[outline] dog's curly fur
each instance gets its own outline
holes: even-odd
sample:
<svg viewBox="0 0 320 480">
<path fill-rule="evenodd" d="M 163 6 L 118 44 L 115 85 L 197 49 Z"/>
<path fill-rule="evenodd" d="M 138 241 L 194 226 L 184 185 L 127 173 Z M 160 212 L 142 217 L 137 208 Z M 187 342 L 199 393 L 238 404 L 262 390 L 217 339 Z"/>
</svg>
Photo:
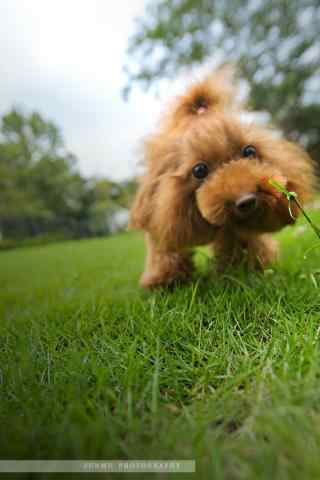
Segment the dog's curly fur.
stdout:
<svg viewBox="0 0 320 480">
<path fill-rule="evenodd" d="M 236 93 L 221 71 L 190 87 L 185 95 L 176 100 L 162 119 L 157 131 L 145 141 L 145 159 L 147 170 L 139 189 L 131 213 L 130 227 L 145 230 L 148 252 L 145 271 L 141 279 L 141 286 L 152 287 L 168 285 L 175 281 L 189 279 L 193 271 L 192 256 L 192 247 L 208 244 L 213 246 L 217 260 L 217 269 L 222 272 L 229 266 L 245 261 L 252 268 L 264 268 L 277 256 L 277 244 L 270 234 L 295 221 L 289 213 L 287 198 L 270 185 L 269 180 L 274 179 L 297 193 L 302 204 L 311 198 L 314 184 L 314 171 L 311 159 L 300 147 L 276 135 L 271 130 L 241 121 L 241 107 L 236 100 Z M 254 209 L 243 215 L 236 205 L 249 194 L 254 196 Z M 208 174 L 202 179 L 195 178 L 193 166 L 205 163 Z M 294 218 L 300 213 L 292 203 L 291 208 Z M 244 151 L 251 152 L 250 156 L 244 156 Z M 252 150 L 243 150 L 248 145 Z"/>
</svg>

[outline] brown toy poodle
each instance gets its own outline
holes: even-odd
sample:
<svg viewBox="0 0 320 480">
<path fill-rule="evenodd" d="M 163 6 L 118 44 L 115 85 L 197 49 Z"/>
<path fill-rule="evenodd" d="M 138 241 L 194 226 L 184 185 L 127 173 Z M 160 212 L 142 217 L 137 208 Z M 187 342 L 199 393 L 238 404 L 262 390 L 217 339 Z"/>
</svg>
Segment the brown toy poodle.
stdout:
<svg viewBox="0 0 320 480">
<path fill-rule="evenodd" d="M 314 175 L 312 163 L 308 155 L 300 147 L 281 138 L 269 129 L 245 122 L 241 118 L 241 109 L 236 100 L 236 95 L 222 70 L 201 82 L 191 86 L 184 96 L 177 99 L 163 118 L 156 132 L 145 141 L 145 159 L 147 170 L 139 189 L 132 209 L 130 227 L 145 230 L 148 251 L 145 270 L 140 282 L 143 287 L 165 286 L 177 281 L 189 280 L 193 270 L 192 247 L 211 244 L 215 253 L 218 271 L 224 271 L 227 267 L 244 262 L 250 267 L 262 269 L 277 257 L 277 244 L 270 234 L 294 222 L 288 207 L 288 200 L 269 183 L 270 179 L 276 180 L 289 190 L 296 192 L 302 204 L 310 198 L 313 189 Z M 292 203 L 291 210 L 294 218 L 299 212 Z"/>
</svg>

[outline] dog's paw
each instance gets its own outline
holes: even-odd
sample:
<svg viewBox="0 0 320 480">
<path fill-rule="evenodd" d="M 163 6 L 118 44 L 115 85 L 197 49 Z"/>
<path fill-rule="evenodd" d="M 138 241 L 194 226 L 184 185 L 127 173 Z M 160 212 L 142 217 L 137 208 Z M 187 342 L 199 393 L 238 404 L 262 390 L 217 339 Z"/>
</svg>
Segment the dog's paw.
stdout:
<svg viewBox="0 0 320 480">
<path fill-rule="evenodd" d="M 139 284 L 143 288 L 149 290 L 153 290 L 161 288 L 172 289 L 176 286 L 180 284 L 184 284 L 188 282 L 191 278 L 191 276 L 182 275 L 172 276 L 166 276 L 154 274 L 144 273 L 141 277 Z"/>
<path fill-rule="evenodd" d="M 141 276 L 139 284 L 142 288 L 151 290 L 154 289 L 164 287 L 168 287 L 171 283 L 172 285 L 172 279 L 167 278 L 160 275 L 147 273 L 145 273 Z"/>
</svg>

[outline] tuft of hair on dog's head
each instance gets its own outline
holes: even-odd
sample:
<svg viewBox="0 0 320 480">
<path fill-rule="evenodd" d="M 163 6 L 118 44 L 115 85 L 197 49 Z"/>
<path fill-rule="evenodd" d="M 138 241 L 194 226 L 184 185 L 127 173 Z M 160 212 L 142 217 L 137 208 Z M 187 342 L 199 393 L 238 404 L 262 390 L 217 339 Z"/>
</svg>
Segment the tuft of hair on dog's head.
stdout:
<svg viewBox="0 0 320 480">
<path fill-rule="evenodd" d="M 162 124 L 163 128 L 172 131 L 188 124 L 194 121 L 196 117 L 214 112 L 220 112 L 238 110 L 241 106 L 238 96 L 238 90 L 235 84 L 235 69 L 230 65 L 225 65 L 218 70 L 209 74 L 201 81 L 196 82 L 187 88 L 186 92 L 173 101 L 169 109 L 164 116 Z"/>
</svg>

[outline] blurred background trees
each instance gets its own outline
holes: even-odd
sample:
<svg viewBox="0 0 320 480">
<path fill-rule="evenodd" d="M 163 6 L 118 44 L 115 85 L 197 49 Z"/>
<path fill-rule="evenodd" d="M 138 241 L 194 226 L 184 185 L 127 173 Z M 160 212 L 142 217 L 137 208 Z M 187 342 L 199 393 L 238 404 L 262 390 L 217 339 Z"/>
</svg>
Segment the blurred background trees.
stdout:
<svg viewBox="0 0 320 480">
<path fill-rule="evenodd" d="M 18 240 L 41 235 L 63 236 L 69 238 L 106 234 L 124 226 L 128 206 L 135 187 L 135 181 L 118 183 L 106 179 L 84 179 L 76 169 L 77 160 L 74 155 L 66 150 L 61 133 L 56 125 L 44 119 L 37 111 L 28 115 L 14 109 L 2 117 L 0 131 L 0 233 L 2 239 Z"/>
<path fill-rule="evenodd" d="M 320 0 L 150 0 L 144 18 L 138 19 L 136 32 L 131 39 L 129 48 L 130 64 L 127 69 L 129 81 L 127 91 L 136 81 L 146 87 L 160 78 L 175 78 L 179 69 L 204 62 L 209 59 L 217 59 L 223 62 L 234 62 L 238 65 L 241 76 L 250 84 L 250 105 L 255 110 L 265 110 L 271 113 L 273 122 L 281 127 L 287 136 L 304 144 L 312 156 L 320 163 L 320 45 L 319 36 L 320 14 Z"/>
</svg>

